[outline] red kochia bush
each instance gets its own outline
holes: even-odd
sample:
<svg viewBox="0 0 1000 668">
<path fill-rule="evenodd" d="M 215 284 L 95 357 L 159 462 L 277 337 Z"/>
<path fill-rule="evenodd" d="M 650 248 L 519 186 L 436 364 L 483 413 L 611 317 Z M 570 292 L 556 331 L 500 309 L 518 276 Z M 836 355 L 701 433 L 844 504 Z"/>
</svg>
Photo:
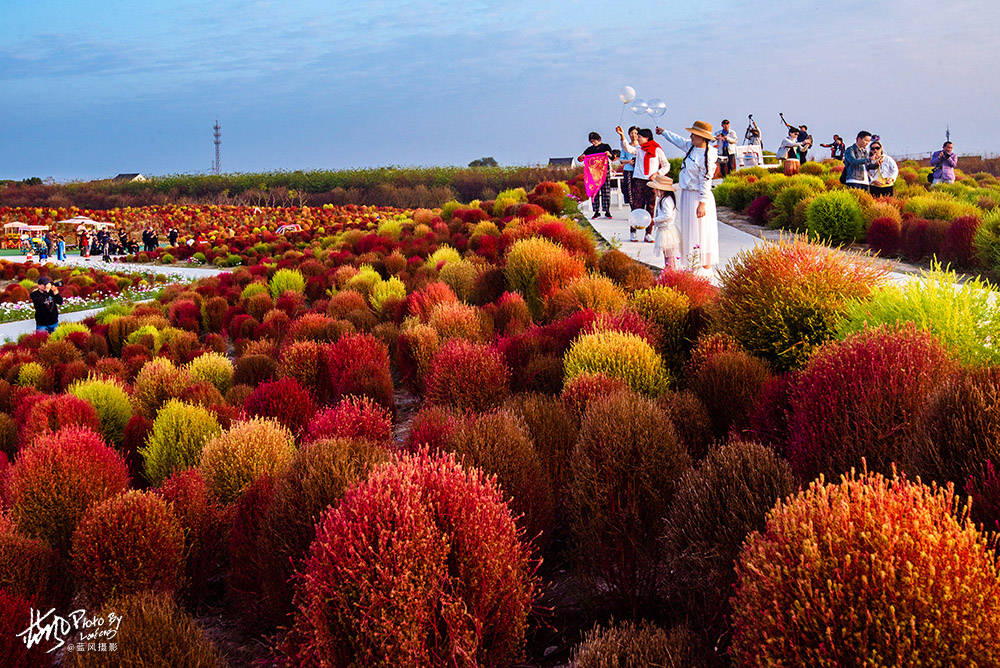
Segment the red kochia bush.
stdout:
<svg viewBox="0 0 1000 668">
<path fill-rule="evenodd" d="M 390 410 L 394 407 L 394 397 L 388 348 L 383 342 L 369 334 L 356 334 L 343 337 L 326 349 L 325 369 L 329 380 L 329 400 L 336 401 L 347 395 L 366 396 Z"/>
<path fill-rule="evenodd" d="M 316 412 L 317 407 L 310 393 L 292 378 L 282 378 L 275 381 L 262 384 L 252 391 L 243 404 L 248 415 L 273 418 L 297 435 L 302 433 Z"/>
<path fill-rule="evenodd" d="M 28 445 L 39 435 L 50 433 L 71 425 L 86 428 L 99 434 L 101 430 L 100 421 L 94 407 L 89 403 L 73 395 L 64 394 L 45 398 L 32 405 L 27 415 L 22 434 L 22 447 Z"/>
<path fill-rule="evenodd" d="M 439 406 L 424 406 L 413 416 L 405 444 L 406 450 L 414 454 L 425 447 L 432 453 L 446 448 L 448 441 L 463 424 L 463 419 L 458 413 L 451 409 Z"/>
<path fill-rule="evenodd" d="M 588 405 L 593 399 L 606 397 L 616 393 L 628 390 L 626 383 L 619 378 L 611 377 L 601 373 L 591 374 L 586 373 L 575 377 L 566 384 L 561 394 L 561 399 L 566 407 L 578 422 L 582 420 Z"/>
<path fill-rule="evenodd" d="M 878 474 L 844 478 L 840 484 L 813 483 L 809 489 L 777 505 L 769 514 L 765 530 L 749 537 L 737 562 L 732 621 L 734 636 L 730 653 L 737 666 L 801 665 L 805 666 L 884 665 L 996 665 L 1000 654 L 1000 582 L 993 540 L 983 536 L 962 513 L 955 515 L 956 499 L 951 490 L 941 490 L 897 478 L 887 480 Z"/>
<path fill-rule="evenodd" d="M 761 390 L 770 377 L 767 366 L 759 359 L 743 351 L 717 353 L 701 366 L 691 381 L 691 389 L 701 399 L 708 411 L 715 437 L 722 440 L 732 431 L 741 436 L 749 426 L 751 416 L 760 399 Z"/>
<path fill-rule="evenodd" d="M 900 221 L 892 217 L 879 217 L 872 220 L 867 231 L 866 240 L 872 250 L 883 256 L 895 256 L 899 251 L 902 241 L 901 226 Z"/>
<path fill-rule="evenodd" d="M 719 289 L 706 278 L 689 271 L 668 268 L 661 271 L 656 281 L 656 286 L 669 287 L 674 289 L 688 297 L 690 308 L 694 309 L 702 307 L 714 300 L 718 296 Z"/>
<path fill-rule="evenodd" d="M 931 334 L 908 325 L 897 329 L 884 327 L 863 331 L 843 341 L 828 344 L 814 356 L 796 381 L 790 397 L 788 456 L 796 472 L 808 480 L 820 473 L 838 475 L 862 464 L 865 457 L 869 467 L 877 471 L 889 471 L 893 461 L 910 470 L 919 451 L 919 429 L 917 422 L 924 401 L 957 367 L 957 363 Z"/>
<path fill-rule="evenodd" d="M 476 470 L 467 471 L 450 456 L 433 456 L 423 453 L 377 466 L 366 481 L 348 490 L 344 500 L 321 518 L 295 595 L 296 620 L 281 649 L 294 665 L 311 664 L 324 660 L 337 665 L 438 665 L 467 663 L 501 667 L 516 662 L 522 654 L 527 616 L 536 592 L 535 566 L 495 483 Z"/>
<path fill-rule="evenodd" d="M 32 608 L 40 604 L 36 602 L 0 587 L 0 652 L 5 668 L 36 668 L 52 665 L 52 656 L 46 652 L 52 644 L 43 640 L 28 650 L 23 637 L 17 637 L 26 629 Z"/>
<path fill-rule="evenodd" d="M 456 339 L 446 343 L 434 357 L 426 381 L 425 397 L 431 404 L 448 405 L 464 410 L 483 411 L 497 406 L 507 397 L 509 372 L 499 352 L 493 347 Z"/>
<path fill-rule="evenodd" d="M 3 481 L 3 499 L 19 529 L 27 535 L 40 538 L 60 552 L 67 552 L 73 531 L 88 507 L 127 489 L 129 481 L 126 465 L 122 458 L 93 431 L 78 427 L 69 427 L 54 433 L 41 435 L 28 447 L 23 450 Z"/>
<path fill-rule="evenodd" d="M 335 405 L 316 413 L 308 425 L 305 438 L 306 442 L 330 438 L 359 438 L 375 443 L 389 445 L 392 440 L 392 414 L 385 408 L 366 397 L 348 396 Z"/>
<path fill-rule="evenodd" d="M 159 496 L 137 491 L 129 491 L 90 508 L 73 534 L 72 563 L 81 598 L 90 605 L 100 606 L 110 598 L 148 590 L 171 593 L 179 587 L 184 555 L 184 534 L 181 526 L 167 503 Z"/>
<path fill-rule="evenodd" d="M 940 256 L 943 261 L 952 263 L 960 267 L 972 267 L 975 263 L 974 237 L 980 224 L 980 219 L 975 216 L 962 216 L 952 220 L 945 232 L 944 238 L 940 252 Z"/>
<path fill-rule="evenodd" d="M 753 200 L 746 209 L 746 213 L 753 223 L 757 225 L 765 225 L 767 221 L 767 216 L 772 208 L 772 203 L 770 198 L 766 195 L 761 195 Z"/>
<path fill-rule="evenodd" d="M 28 537 L 20 533 L 10 518 L 5 514 L 0 514 L 0 590 L 18 594 L 35 600 L 39 608 L 59 607 L 62 603 L 63 585 L 64 581 L 58 568 L 58 557 L 52 549 L 41 540 Z"/>
</svg>

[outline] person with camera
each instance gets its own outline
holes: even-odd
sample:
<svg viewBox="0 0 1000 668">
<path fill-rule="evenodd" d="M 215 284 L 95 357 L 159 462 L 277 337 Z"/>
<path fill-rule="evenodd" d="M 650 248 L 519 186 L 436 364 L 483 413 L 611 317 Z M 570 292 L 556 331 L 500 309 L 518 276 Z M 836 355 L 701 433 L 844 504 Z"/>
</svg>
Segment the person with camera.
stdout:
<svg viewBox="0 0 1000 668">
<path fill-rule="evenodd" d="M 735 132 L 730 129 L 730 121 L 726 119 L 722 121 L 720 131 L 715 134 L 717 150 L 719 157 L 720 174 L 723 179 L 736 168 L 736 160 L 735 149 L 737 142 L 737 137 Z"/>
<path fill-rule="evenodd" d="M 834 134 L 832 142 L 828 144 L 824 143 L 819 144 L 822 147 L 831 149 L 831 158 L 837 160 L 843 160 L 846 147 L 846 145 L 843 140 L 838 134 Z"/>
<path fill-rule="evenodd" d="M 39 277 L 38 283 L 30 295 L 35 311 L 36 331 L 54 332 L 58 324 L 58 307 L 63 303 L 63 298 L 59 293 L 59 286 L 61 282 L 53 283 L 48 276 Z"/>
<path fill-rule="evenodd" d="M 872 159 L 869 152 L 869 146 L 871 142 L 872 134 L 864 129 L 857 133 L 856 142 L 846 150 L 844 160 L 845 165 L 841 175 L 841 182 L 848 188 L 863 190 L 867 192 L 870 188 L 869 170 L 877 170 L 879 166 Z"/>
<path fill-rule="evenodd" d="M 884 154 L 882 145 L 880 141 L 873 141 L 870 146 L 870 157 L 876 168 L 868 168 L 870 180 L 870 192 L 873 197 L 893 196 L 894 192 L 894 185 L 899 173 L 898 166 L 892 157 Z"/>
<path fill-rule="evenodd" d="M 931 159 L 931 166 L 933 167 L 931 183 L 935 184 L 940 183 L 954 183 L 958 157 L 953 151 L 953 145 L 951 141 L 947 141 L 943 144 L 942 149 L 933 153 Z"/>
</svg>

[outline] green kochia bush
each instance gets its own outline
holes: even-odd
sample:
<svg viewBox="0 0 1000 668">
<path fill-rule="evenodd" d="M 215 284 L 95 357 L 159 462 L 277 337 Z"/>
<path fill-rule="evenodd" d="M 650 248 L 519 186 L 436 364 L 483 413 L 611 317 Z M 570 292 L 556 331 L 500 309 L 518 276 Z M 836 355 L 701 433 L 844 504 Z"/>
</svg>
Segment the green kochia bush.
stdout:
<svg viewBox="0 0 1000 668">
<path fill-rule="evenodd" d="M 146 445 L 140 452 L 144 461 L 144 472 L 149 482 L 154 485 L 158 485 L 174 472 L 198 464 L 202 449 L 208 439 L 221 432 L 221 427 L 213 414 L 203 407 L 188 404 L 175 399 L 169 401 L 157 414 Z"/>
<path fill-rule="evenodd" d="M 635 335 L 616 331 L 600 331 L 578 337 L 564 355 L 564 370 L 566 383 L 583 374 L 604 374 L 613 378 L 621 378 L 634 391 L 656 397 L 668 387 L 670 378 L 661 358 L 647 341 Z"/>
<path fill-rule="evenodd" d="M 298 270 L 292 269 L 279 269 L 271 278 L 269 284 L 269 289 L 272 297 L 276 299 L 286 291 L 290 290 L 297 293 L 304 293 L 305 285 L 305 280 L 302 274 Z"/>
<path fill-rule="evenodd" d="M 94 378 L 89 380 L 78 381 L 69 387 L 68 392 L 92 405 L 96 411 L 99 419 L 102 434 L 107 441 L 114 444 L 121 444 L 125 428 L 132 415 L 132 406 L 128 395 L 119 382 L 112 379 Z"/>
<path fill-rule="evenodd" d="M 817 195 L 809 204 L 806 213 L 806 225 L 808 233 L 815 238 L 836 243 L 852 243 L 864 235 L 864 219 L 861 208 L 856 198 L 846 191 L 831 191 Z"/>
</svg>

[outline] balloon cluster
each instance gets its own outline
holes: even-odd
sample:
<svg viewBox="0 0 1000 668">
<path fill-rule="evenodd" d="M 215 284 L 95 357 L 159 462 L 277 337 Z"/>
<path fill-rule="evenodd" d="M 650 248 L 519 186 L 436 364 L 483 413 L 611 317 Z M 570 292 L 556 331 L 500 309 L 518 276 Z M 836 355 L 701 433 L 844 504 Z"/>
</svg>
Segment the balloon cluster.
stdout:
<svg viewBox="0 0 1000 668">
<path fill-rule="evenodd" d="M 654 98 L 648 100 L 637 99 L 635 90 L 630 86 L 625 86 L 618 94 L 619 98 L 623 104 L 628 106 L 629 110 L 638 115 L 647 115 L 653 118 L 657 118 L 662 116 L 666 113 L 667 105 L 662 99 Z"/>
</svg>

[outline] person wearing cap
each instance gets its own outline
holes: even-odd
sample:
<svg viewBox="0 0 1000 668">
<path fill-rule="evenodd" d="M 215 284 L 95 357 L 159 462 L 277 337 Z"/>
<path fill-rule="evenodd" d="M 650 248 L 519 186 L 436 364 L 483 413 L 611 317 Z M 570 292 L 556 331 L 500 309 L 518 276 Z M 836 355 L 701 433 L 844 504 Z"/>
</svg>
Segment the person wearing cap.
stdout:
<svg viewBox="0 0 1000 668">
<path fill-rule="evenodd" d="M 735 132 L 730 129 L 730 121 L 726 119 L 721 123 L 722 129 L 714 136 L 717 143 L 716 147 L 720 158 L 720 174 L 724 179 L 730 172 L 735 171 L 736 161 L 735 148 L 737 144 L 737 136 Z"/>
<path fill-rule="evenodd" d="M 828 144 L 824 143 L 819 144 L 822 148 L 831 148 L 831 158 L 837 160 L 843 160 L 846 149 L 846 145 L 842 138 L 838 134 L 834 134 L 832 142 Z"/>
<path fill-rule="evenodd" d="M 36 331 L 54 332 L 58 324 L 58 306 L 63 303 L 63 298 L 59 293 L 59 288 L 46 276 L 39 278 L 37 286 L 30 294 L 35 310 Z"/>
<path fill-rule="evenodd" d="M 680 236 L 676 223 L 676 202 L 674 181 L 668 176 L 654 175 L 647 185 L 656 193 L 656 202 L 652 220 L 654 228 L 654 253 L 663 254 L 665 267 L 672 269 L 677 267 L 681 258 Z"/>
<path fill-rule="evenodd" d="M 692 127 L 686 128 L 690 138 L 686 138 L 676 133 L 658 127 L 656 132 L 685 153 L 679 177 L 678 225 L 681 237 L 682 261 L 707 272 L 719 262 L 718 223 L 716 215 L 716 206 L 711 185 L 717 162 L 717 153 L 711 142 L 715 139 L 711 124 L 703 121 L 696 121 Z"/>
</svg>

